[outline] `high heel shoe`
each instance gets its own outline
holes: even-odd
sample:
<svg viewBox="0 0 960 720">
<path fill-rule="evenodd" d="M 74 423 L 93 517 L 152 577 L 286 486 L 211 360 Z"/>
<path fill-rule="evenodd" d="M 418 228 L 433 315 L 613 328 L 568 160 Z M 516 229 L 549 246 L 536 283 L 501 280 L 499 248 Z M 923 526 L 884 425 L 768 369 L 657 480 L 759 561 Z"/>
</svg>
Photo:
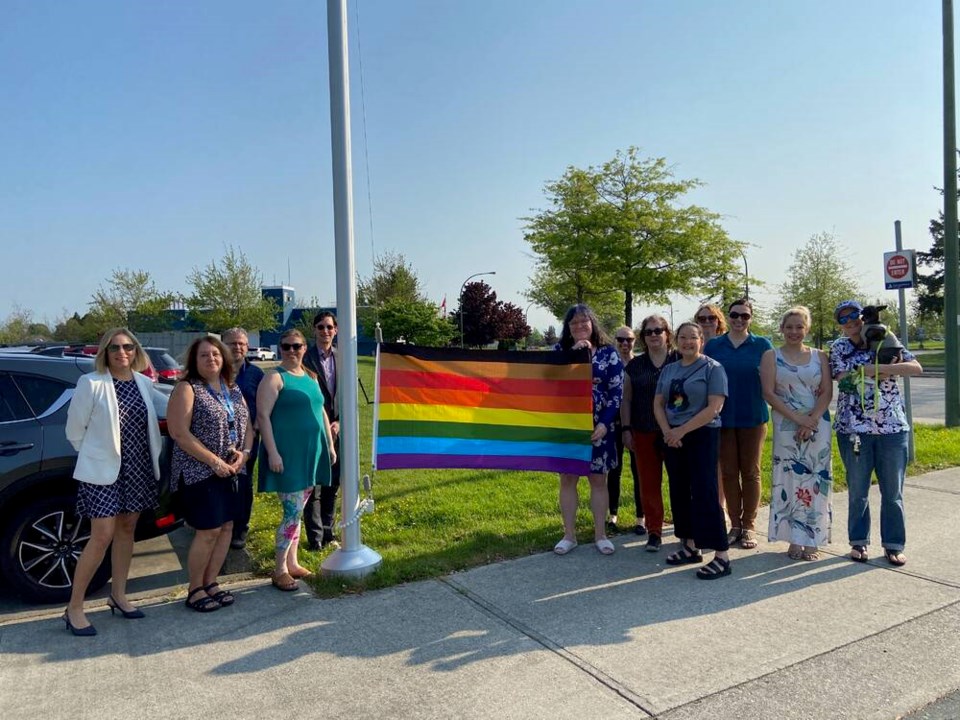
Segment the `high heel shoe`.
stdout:
<svg viewBox="0 0 960 720">
<path fill-rule="evenodd" d="M 145 614 L 138 608 L 128 611 L 122 609 L 111 594 L 107 602 L 107 606 L 111 609 L 111 615 L 114 615 L 114 611 L 119 611 L 124 619 L 140 619 L 145 617 Z"/>
<path fill-rule="evenodd" d="M 93 625 L 91 624 L 83 628 L 77 628 L 72 625 L 67 611 L 65 611 L 62 618 L 64 621 L 67 629 L 75 636 L 93 636 L 97 635 L 97 631 Z"/>
</svg>

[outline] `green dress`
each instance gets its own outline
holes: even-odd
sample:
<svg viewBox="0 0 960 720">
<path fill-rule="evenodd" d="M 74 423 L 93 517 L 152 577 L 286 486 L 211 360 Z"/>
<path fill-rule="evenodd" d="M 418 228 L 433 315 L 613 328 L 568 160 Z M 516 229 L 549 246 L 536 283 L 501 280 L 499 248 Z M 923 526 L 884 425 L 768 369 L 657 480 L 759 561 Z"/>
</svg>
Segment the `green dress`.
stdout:
<svg viewBox="0 0 960 720">
<path fill-rule="evenodd" d="M 271 424 L 277 449 L 283 461 L 284 470 L 281 474 L 270 471 L 267 451 L 263 442 L 260 447 L 258 488 L 260 492 L 294 493 L 316 485 L 329 486 L 331 482 L 331 460 L 323 418 L 324 398 L 316 380 L 307 374 L 296 376 L 278 366 L 277 371 L 283 384 L 270 416 Z"/>
</svg>

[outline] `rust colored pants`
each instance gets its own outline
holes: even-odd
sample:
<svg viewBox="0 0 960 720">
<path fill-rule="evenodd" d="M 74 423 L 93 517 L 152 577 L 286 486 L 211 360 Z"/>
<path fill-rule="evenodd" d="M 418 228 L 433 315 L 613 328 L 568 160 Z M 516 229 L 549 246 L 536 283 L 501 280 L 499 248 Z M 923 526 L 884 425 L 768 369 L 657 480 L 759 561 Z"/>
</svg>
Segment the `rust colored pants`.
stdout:
<svg viewBox="0 0 960 720">
<path fill-rule="evenodd" d="M 727 512 L 732 528 L 740 528 L 744 530 L 755 530 L 755 523 L 761 495 L 761 453 L 767 429 L 766 423 L 747 428 L 721 428 L 720 451 L 720 468 Z"/>
<path fill-rule="evenodd" d="M 663 448 L 660 433 L 631 431 L 634 444 L 637 469 L 639 475 L 640 493 L 647 532 L 662 535 L 664 512 L 662 492 Z"/>
</svg>

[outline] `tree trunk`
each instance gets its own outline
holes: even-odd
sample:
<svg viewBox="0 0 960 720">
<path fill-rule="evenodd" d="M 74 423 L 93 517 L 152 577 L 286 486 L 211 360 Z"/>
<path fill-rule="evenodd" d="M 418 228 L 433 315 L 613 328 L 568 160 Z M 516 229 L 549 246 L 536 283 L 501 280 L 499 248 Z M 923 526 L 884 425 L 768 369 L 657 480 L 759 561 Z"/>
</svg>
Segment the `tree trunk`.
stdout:
<svg viewBox="0 0 960 720">
<path fill-rule="evenodd" d="M 624 305 L 624 324 L 629 327 L 633 327 L 632 313 L 633 299 L 632 289 L 624 289 L 625 296 Z"/>
</svg>

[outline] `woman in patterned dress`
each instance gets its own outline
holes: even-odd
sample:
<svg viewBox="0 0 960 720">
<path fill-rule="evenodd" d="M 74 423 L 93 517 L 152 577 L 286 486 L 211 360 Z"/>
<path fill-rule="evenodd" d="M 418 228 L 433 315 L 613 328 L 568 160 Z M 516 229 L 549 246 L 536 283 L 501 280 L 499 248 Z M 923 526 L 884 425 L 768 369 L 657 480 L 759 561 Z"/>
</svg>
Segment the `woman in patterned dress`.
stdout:
<svg viewBox="0 0 960 720">
<path fill-rule="evenodd" d="M 291 329 L 280 336 L 281 363 L 274 372 L 269 373 L 260 384 L 257 395 L 258 421 L 263 440 L 260 456 L 259 492 L 276 492 L 281 506 L 282 516 L 276 535 L 275 569 L 271 583 L 279 590 L 292 591 L 298 588 L 298 579 L 308 577 L 313 573 L 300 565 L 297 558 L 303 509 L 315 486 L 329 487 L 332 479 L 331 466 L 337 461 L 330 423 L 324 408 L 324 398 L 314 374 L 302 365 L 307 348 L 306 340 L 299 330 Z"/>
<path fill-rule="evenodd" d="M 112 581 L 109 604 L 112 613 L 118 609 L 126 619 L 142 618 L 143 614 L 126 599 L 126 583 L 132 556 L 134 532 L 140 512 L 155 507 L 158 499 L 159 459 L 162 445 L 151 380 L 139 372 L 148 366 L 147 356 L 130 330 L 119 328 L 103 334 L 95 359 L 95 371 L 81 377 L 69 407 L 65 431 L 67 438 L 79 453 L 74 475 L 79 482 L 77 512 L 82 517 L 91 518 L 91 535 L 76 565 L 70 601 L 63 617 L 67 627 L 74 635 L 91 636 L 97 632 L 84 614 L 83 601 L 91 579 L 103 560 L 107 547 L 111 547 Z"/>
<path fill-rule="evenodd" d="M 760 371 L 764 398 L 773 410 L 773 468 L 768 541 L 788 541 L 787 557 L 810 561 L 820 559 L 818 548 L 830 542 L 832 515 L 831 505 L 832 475 L 831 450 L 832 440 L 828 409 L 832 396 L 832 382 L 827 354 L 803 344 L 812 322 L 807 307 L 799 306 L 790 309 L 782 316 L 780 327 L 785 342 L 779 349 L 767 351 L 762 357 Z"/>
<path fill-rule="evenodd" d="M 614 546 L 605 535 L 605 519 L 609 500 L 605 475 L 617 464 L 614 429 L 622 397 L 623 364 L 617 352 L 612 346 L 609 338 L 603 331 L 593 311 L 587 305 L 579 304 L 569 309 L 564 319 L 560 341 L 555 348 L 559 350 L 589 349 L 592 358 L 594 430 L 591 437 L 593 446 L 591 467 L 588 479 L 590 486 L 590 503 L 593 516 L 596 548 L 601 554 L 608 555 L 614 553 Z M 580 477 L 570 474 L 560 474 L 559 498 L 565 534 L 553 550 L 560 555 L 566 554 L 577 545 L 575 524 L 578 504 L 577 485 Z"/>
<path fill-rule="evenodd" d="M 188 554 L 189 586 L 186 607 L 201 612 L 209 612 L 234 604 L 234 595 L 220 588 L 217 579 L 230 545 L 238 495 L 237 475 L 241 473 L 250 454 L 253 435 L 248 409 L 238 386 L 234 383 L 229 351 L 218 339 L 210 336 L 196 339 L 187 350 L 185 369 L 171 396 L 168 408 L 168 429 L 176 444 L 173 455 L 171 486 L 175 489 L 180 485 L 180 496 L 185 520 L 196 532 Z"/>
</svg>

